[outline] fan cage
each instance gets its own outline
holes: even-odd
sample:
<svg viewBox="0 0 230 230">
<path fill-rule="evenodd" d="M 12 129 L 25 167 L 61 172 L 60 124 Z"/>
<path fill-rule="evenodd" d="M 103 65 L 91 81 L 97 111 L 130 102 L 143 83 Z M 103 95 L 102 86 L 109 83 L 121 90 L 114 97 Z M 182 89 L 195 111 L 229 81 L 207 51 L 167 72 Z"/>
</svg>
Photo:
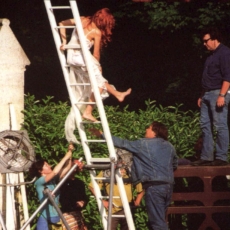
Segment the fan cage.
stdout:
<svg viewBox="0 0 230 230">
<path fill-rule="evenodd" d="M 9 170 L 15 172 L 20 172 L 28 170 L 35 159 L 35 155 L 33 146 L 31 144 L 28 136 L 26 131 L 14 131 L 8 130 L 6 131 L 0 132 L 0 164 L 7 170 Z"/>
</svg>

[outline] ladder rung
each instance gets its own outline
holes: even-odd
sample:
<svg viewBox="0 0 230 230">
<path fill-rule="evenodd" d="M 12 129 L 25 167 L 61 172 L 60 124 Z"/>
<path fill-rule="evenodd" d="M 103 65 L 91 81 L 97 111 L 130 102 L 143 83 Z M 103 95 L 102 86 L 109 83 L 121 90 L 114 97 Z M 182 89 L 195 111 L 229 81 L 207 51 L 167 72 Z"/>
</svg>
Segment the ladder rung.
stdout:
<svg viewBox="0 0 230 230">
<path fill-rule="evenodd" d="M 91 123 L 96 124 L 101 124 L 101 121 L 97 121 L 93 122 L 94 121 L 87 121 L 85 120 L 80 123 L 85 124 L 93 124 Z M 95 141 L 93 140 L 91 141 L 92 140 L 86 142 L 106 142 L 104 141 Z"/>
<path fill-rule="evenodd" d="M 110 199 L 110 197 L 108 196 L 100 196 L 97 198 L 102 199 Z M 119 199 L 122 197 L 118 196 L 113 196 L 114 199 Z M 92 195 L 92 196 L 89 197 L 95 198 L 96 197 Z M 117 205 L 116 207 L 118 207 Z"/>
<path fill-rule="evenodd" d="M 95 180 L 108 180 L 110 178 L 106 177 L 95 177 Z M 108 196 L 107 198 L 109 198 Z"/>
<path fill-rule="evenodd" d="M 84 165 L 84 169 L 101 169 L 102 170 L 111 169 L 111 164 L 109 163 L 107 164 L 104 163 L 100 164 L 96 164 Z"/>
<path fill-rule="evenodd" d="M 77 44 L 73 45 L 64 45 L 64 48 L 69 49 L 81 49 L 81 46 Z"/>
<path fill-rule="evenodd" d="M 65 29 L 71 28 L 72 29 L 77 27 L 75 26 L 57 26 L 54 28 L 67 28 Z"/>
<path fill-rule="evenodd" d="M 96 142 L 102 143 L 106 142 L 106 140 L 88 140 L 85 142 L 98 143 Z M 95 122 L 93 122 L 93 123 L 97 123 Z M 83 123 L 83 122 L 82 121 L 82 123 Z M 111 161 L 110 160 L 110 162 L 111 162 Z M 92 122 L 91 122 L 91 123 L 92 123 Z"/>
<path fill-rule="evenodd" d="M 54 6 L 50 7 L 50 9 L 71 9 L 71 7 L 69 6 Z"/>
<path fill-rule="evenodd" d="M 76 104 L 85 105 L 89 105 L 87 104 L 92 105 L 97 104 L 94 102 L 76 102 Z"/>
<path fill-rule="evenodd" d="M 83 85 L 84 86 L 89 86 L 87 85 L 91 86 L 91 84 L 89 83 L 73 83 L 75 84 L 70 84 L 70 86 L 79 86 Z"/>
<path fill-rule="evenodd" d="M 113 217 L 120 217 L 118 218 L 122 217 L 125 217 L 125 215 L 110 215 Z"/>
<path fill-rule="evenodd" d="M 108 196 L 100 196 L 100 199 L 110 199 L 110 197 Z M 113 199 L 120 199 L 122 197 L 118 196 L 113 196 Z"/>
<path fill-rule="evenodd" d="M 114 217 L 125 218 L 125 215 L 111 215 L 111 217 Z M 106 216 L 105 214 L 104 217 L 107 221 L 108 218 L 107 214 Z"/>
<path fill-rule="evenodd" d="M 67 68 L 71 67 L 72 66 L 67 64 L 65 65 L 63 66 Z M 87 73 L 87 70 L 86 71 Z"/>
<path fill-rule="evenodd" d="M 90 161 L 92 163 L 106 163 L 111 162 L 110 158 L 91 158 Z"/>
</svg>

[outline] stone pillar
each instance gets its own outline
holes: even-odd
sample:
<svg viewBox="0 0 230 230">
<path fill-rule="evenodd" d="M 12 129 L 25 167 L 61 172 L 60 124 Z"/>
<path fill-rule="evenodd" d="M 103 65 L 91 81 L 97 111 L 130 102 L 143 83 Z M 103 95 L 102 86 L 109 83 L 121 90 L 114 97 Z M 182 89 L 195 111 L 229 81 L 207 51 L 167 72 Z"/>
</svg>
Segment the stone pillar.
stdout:
<svg viewBox="0 0 230 230">
<path fill-rule="evenodd" d="M 14 104 L 17 120 L 19 127 L 23 120 L 23 115 L 21 112 L 24 108 L 24 76 L 25 66 L 30 64 L 30 62 L 16 38 L 13 33 L 10 27 L 10 21 L 7 19 L 0 19 L 0 32 L 0 94 L 0 131 L 6 130 L 10 128 L 9 109 L 9 105 L 10 103 Z"/>
<path fill-rule="evenodd" d="M 20 126 L 23 121 L 23 115 L 21 112 L 24 108 L 24 76 L 25 66 L 30 64 L 30 62 L 16 38 L 13 33 L 10 27 L 10 21 L 7 19 L 0 19 L 0 112 L 0 132 L 6 130 L 12 129 L 11 125 L 10 108 L 9 110 L 10 104 L 14 106 L 17 128 L 20 129 Z M 0 186 L 0 209 L 4 217 L 5 216 L 6 210 L 6 187 Z M 0 174 L 0 184 L 6 183 L 5 174 Z M 7 226 L 7 230 L 13 229 L 13 223 L 12 226 Z"/>
</svg>

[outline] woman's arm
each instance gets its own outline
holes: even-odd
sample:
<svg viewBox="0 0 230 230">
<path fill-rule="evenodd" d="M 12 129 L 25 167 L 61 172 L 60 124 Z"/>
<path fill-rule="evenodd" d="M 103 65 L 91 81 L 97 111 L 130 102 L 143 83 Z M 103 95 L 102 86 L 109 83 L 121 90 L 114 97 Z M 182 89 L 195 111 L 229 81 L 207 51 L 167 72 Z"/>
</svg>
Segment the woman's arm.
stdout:
<svg viewBox="0 0 230 230">
<path fill-rule="evenodd" d="M 59 174 L 60 174 L 60 179 L 64 177 L 67 172 L 68 172 L 72 165 L 72 162 L 71 157 L 70 159 L 66 161 Z"/>
<path fill-rule="evenodd" d="M 96 29 L 94 37 L 94 42 L 93 55 L 100 63 L 100 54 L 101 46 L 100 48 L 101 44 L 100 45 L 101 41 L 101 31 L 98 29 Z"/>
<path fill-rule="evenodd" d="M 70 146 L 69 144 L 68 151 L 66 154 L 62 159 L 55 167 L 52 172 L 46 175 L 45 178 L 45 182 L 47 182 L 54 178 L 54 176 L 56 176 L 62 169 L 67 160 L 70 162 L 70 167 L 71 165 L 72 151 L 74 148 L 72 144 Z M 69 163 L 68 164 L 69 166 Z"/>
<path fill-rule="evenodd" d="M 67 172 L 68 172 L 72 165 L 72 159 L 71 159 L 72 157 L 72 152 L 74 149 L 73 145 L 69 145 L 68 152 L 70 152 L 71 154 L 71 156 L 69 160 L 65 162 L 64 167 L 63 166 L 60 172 L 60 178 L 63 178 Z"/>
<path fill-rule="evenodd" d="M 89 32 L 90 30 L 89 36 L 87 37 L 90 41 L 93 40 L 94 40 L 93 52 L 93 56 L 100 62 L 100 60 L 101 38 L 102 35 L 101 30 L 96 27 L 95 27 L 94 23 L 91 23 L 88 17 L 81 17 L 82 27 L 83 25 L 83 30 L 87 29 L 86 30 L 88 31 L 84 31 L 85 34 Z"/>
<path fill-rule="evenodd" d="M 64 47 L 62 46 L 66 45 L 67 41 L 66 32 L 66 28 L 60 28 L 60 30 L 59 30 L 62 42 L 62 44 L 60 48 L 62 50 L 64 50 Z M 74 19 L 66 19 L 68 20 L 61 21 L 59 24 L 59 26 L 71 26 L 75 25 L 75 23 Z"/>
</svg>

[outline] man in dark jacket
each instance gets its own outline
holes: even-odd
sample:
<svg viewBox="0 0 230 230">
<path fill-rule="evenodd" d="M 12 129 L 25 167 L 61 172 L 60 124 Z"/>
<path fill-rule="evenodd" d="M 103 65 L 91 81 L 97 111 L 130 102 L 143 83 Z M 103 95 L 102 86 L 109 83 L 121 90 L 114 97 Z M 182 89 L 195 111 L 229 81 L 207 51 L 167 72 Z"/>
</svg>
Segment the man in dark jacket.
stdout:
<svg viewBox="0 0 230 230">
<path fill-rule="evenodd" d="M 150 226 L 155 230 L 167 230 L 168 228 L 165 218 L 166 212 L 171 200 L 172 193 L 173 191 L 174 175 L 173 171 L 177 168 L 177 157 L 175 149 L 170 142 L 167 141 L 168 137 L 168 130 L 162 123 L 154 121 L 146 130 L 145 137 L 138 140 L 132 141 L 124 140 L 120 138 L 112 136 L 112 138 L 114 145 L 119 148 L 123 148 L 133 153 L 133 161 L 132 172 L 135 176 L 136 181 L 133 183 L 141 182 L 143 187 L 145 190 L 145 200 Z M 104 137 L 103 132 L 94 129 L 90 131 L 95 135 Z"/>
</svg>

